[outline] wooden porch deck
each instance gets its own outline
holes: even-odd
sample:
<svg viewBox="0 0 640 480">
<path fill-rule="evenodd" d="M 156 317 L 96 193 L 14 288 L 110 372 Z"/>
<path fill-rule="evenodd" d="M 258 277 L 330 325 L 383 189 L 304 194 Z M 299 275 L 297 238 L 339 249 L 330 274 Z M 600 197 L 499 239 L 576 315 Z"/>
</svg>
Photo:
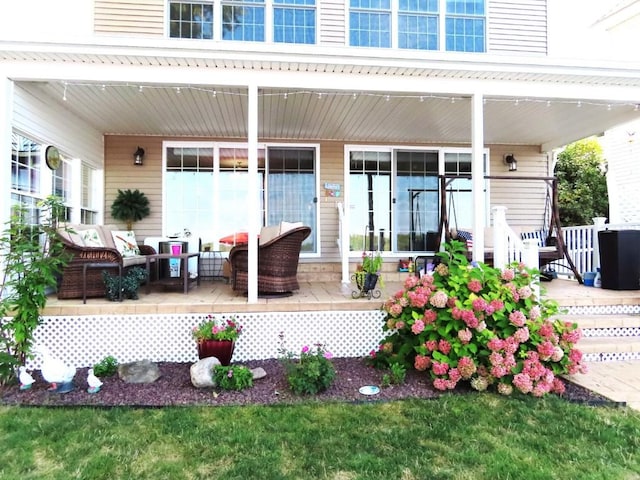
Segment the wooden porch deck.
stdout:
<svg viewBox="0 0 640 480">
<path fill-rule="evenodd" d="M 125 300 L 121 302 L 112 302 L 102 298 L 91 298 L 83 305 L 82 299 L 58 300 L 54 294 L 50 296 L 43 314 L 47 316 L 121 314 L 223 313 L 262 312 L 377 310 L 386 299 L 402 287 L 402 283 L 398 281 L 386 282 L 379 299 L 352 298 L 352 292 L 356 286 L 344 285 L 340 281 L 330 282 L 300 282 L 301 289 L 289 297 L 259 298 L 257 303 L 249 305 L 245 296 L 236 294 L 225 281 L 213 280 L 203 280 L 199 286 L 194 285 L 187 294 L 183 294 L 180 288 L 166 290 L 161 286 L 153 286 L 150 294 L 145 294 L 145 287 L 141 288 L 138 300 Z M 541 285 L 547 292 L 546 296 L 556 300 L 563 306 L 618 305 L 640 305 L 640 290 L 626 291 L 610 290 L 583 286 L 572 280 L 557 279 Z"/>
</svg>

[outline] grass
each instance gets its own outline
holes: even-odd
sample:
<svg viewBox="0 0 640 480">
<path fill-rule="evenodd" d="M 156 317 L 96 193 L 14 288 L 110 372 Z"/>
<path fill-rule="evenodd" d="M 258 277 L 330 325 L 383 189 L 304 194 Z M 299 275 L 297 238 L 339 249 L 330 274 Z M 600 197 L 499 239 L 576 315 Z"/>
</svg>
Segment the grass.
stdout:
<svg viewBox="0 0 640 480">
<path fill-rule="evenodd" d="M 507 398 L 489 394 L 446 395 L 436 400 L 411 400 L 371 404 L 314 403 L 292 406 L 188 407 L 152 409 L 117 408 L 111 409 L 80 408 L 0 407 L 0 440 L 3 450 L 0 479 L 331 479 L 336 480 L 375 479 L 581 479 L 640 479 L 640 413 L 626 408 L 592 407 L 569 403 L 560 399 Z"/>
</svg>

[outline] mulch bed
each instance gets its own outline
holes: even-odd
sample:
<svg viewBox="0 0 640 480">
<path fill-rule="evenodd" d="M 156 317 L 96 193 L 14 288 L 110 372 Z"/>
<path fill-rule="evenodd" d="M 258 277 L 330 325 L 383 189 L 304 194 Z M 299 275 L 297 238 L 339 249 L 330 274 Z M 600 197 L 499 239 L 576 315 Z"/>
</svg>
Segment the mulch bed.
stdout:
<svg viewBox="0 0 640 480">
<path fill-rule="evenodd" d="M 103 379 L 103 385 L 98 393 L 92 394 L 87 392 L 87 368 L 79 368 L 74 379 L 74 389 L 67 394 L 50 392 L 39 371 L 31 372 L 36 381 L 29 390 L 20 390 L 18 385 L 0 386 L 0 404 L 28 406 L 86 406 L 109 407 L 123 406 L 146 407 L 214 405 L 259 405 L 284 404 L 310 400 L 317 401 L 367 402 L 388 401 L 410 398 L 435 399 L 442 393 L 433 388 L 429 379 L 423 372 L 408 371 L 405 383 L 382 388 L 377 395 L 364 395 L 359 392 L 360 387 L 370 385 L 381 385 L 383 372 L 367 366 L 360 358 L 336 358 L 334 362 L 337 374 L 334 384 L 326 391 L 311 397 L 299 397 L 290 392 L 285 380 L 283 367 L 277 359 L 254 361 L 243 363 L 250 368 L 262 367 L 267 373 L 266 377 L 255 381 L 253 387 L 239 392 L 210 389 L 198 389 L 192 386 L 190 378 L 190 363 L 158 363 L 162 376 L 152 384 L 129 384 L 119 379 L 117 375 Z M 566 381 L 566 390 L 564 397 L 569 401 L 597 405 L 615 403 L 596 393 Z M 454 391 L 463 394 L 471 392 L 470 387 L 462 386 Z"/>
</svg>

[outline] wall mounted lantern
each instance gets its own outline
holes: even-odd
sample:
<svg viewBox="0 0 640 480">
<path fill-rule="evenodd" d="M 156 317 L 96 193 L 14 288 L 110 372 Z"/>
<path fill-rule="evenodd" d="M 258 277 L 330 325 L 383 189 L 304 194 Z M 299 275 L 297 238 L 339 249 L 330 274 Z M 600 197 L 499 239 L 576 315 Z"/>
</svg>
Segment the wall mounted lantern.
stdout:
<svg viewBox="0 0 640 480">
<path fill-rule="evenodd" d="M 144 149 L 139 146 L 138 145 L 137 149 L 134 154 L 134 165 L 138 165 L 139 166 L 143 165 L 143 158 L 145 153 Z"/>
<path fill-rule="evenodd" d="M 508 165 L 508 169 L 510 172 L 513 171 L 517 171 L 517 161 L 513 154 L 506 154 L 504 157 L 504 162 Z"/>
</svg>

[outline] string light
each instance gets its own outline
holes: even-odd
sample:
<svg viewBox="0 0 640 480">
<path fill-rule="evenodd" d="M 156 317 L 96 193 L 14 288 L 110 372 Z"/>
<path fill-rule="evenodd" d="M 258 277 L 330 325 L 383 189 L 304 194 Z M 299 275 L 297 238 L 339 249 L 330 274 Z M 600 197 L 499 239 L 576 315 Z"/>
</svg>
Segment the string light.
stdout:
<svg viewBox="0 0 640 480">
<path fill-rule="evenodd" d="M 366 92 L 328 91 L 323 92 L 304 90 L 272 93 L 261 91 L 258 96 L 269 97 L 279 97 L 286 99 L 292 96 L 303 96 L 314 95 L 321 100 L 325 95 L 336 98 L 348 96 L 355 100 L 362 97 L 381 98 L 388 102 L 392 99 L 415 99 L 421 103 L 429 99 L 447 101 L 453 104 L 458 100 L 468 101 L 471 97 L 433 94 L 428 95 L 422 94 L 397 94 Z M 175 89 L 176 93 L 180 94 L 184 91 L 201 92 L 208 93 L 214 97 L 218 95 L 248 97 L 246 92 L 233 90 L 220 92 L 212 88 L 187 85 L 178 86 L 158 85 L 141 85 L 125 83 L 103 84 L 62 82 L 64 86 L 63 95 L 63 101 L 67 100 L 67 88 L 86 87 L 93 88 L 97 87 L 104 91 L 108 88 L 112 89 L 119 88 L 136 88 L 140 94 L 147 89 L 151 90 L 155 89 L 160 90 L 171 88 Z M 575 105 L 578 109 L 585 105 L 596 107 L 603 107 L 610 111 L 614 108 L 629 107 L 636 111 L 640 111 L 640 104 L 633 102 L 625 102 L 612 104 L 608 102 L 575 100 L 555 100 L 528 98 L 488 98 L 484 96 L 483 105 L 490 103 L 510 102 L 517 108 L 521 103 L 534 104 L 542 104 L 548 107 L 555 105 Z"/>
</svg>

